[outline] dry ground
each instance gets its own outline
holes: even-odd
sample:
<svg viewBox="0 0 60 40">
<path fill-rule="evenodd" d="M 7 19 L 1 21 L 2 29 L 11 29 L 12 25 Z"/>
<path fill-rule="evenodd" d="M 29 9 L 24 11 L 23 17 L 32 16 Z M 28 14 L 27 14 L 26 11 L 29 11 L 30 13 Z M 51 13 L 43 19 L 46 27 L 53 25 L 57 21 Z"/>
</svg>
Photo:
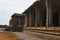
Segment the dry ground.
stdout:
<svg viewBox="0 0 60 40">
<path fill-rule="evenodd" d="M 0 40 L 18 40 L 18 39 L 13 33 L 5 32 L 0 32 Z"/>
</svg>

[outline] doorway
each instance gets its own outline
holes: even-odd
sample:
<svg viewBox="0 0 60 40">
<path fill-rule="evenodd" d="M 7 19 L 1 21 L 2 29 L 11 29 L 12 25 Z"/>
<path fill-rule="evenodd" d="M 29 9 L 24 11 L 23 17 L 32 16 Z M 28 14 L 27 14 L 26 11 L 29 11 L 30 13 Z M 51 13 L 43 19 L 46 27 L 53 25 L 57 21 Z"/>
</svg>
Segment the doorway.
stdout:
<svg viewBox="0 0 60 40">
<path fill-rule="evenodd" d="M 59 13 L 55 11 L 54 13 L 53 11 L 53 26 L 58 26 L 59 17 Z"/>
</svg>

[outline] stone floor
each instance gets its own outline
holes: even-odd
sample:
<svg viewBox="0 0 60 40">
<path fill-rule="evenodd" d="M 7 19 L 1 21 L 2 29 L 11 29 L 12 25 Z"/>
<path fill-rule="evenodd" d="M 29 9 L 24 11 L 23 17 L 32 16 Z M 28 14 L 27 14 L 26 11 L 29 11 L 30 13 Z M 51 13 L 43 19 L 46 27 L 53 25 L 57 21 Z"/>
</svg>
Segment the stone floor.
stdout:
<svg viewBox="0 0 60 40">
<path fill-rule="evenodd" d="M 43 39 L 39 38 L 32 36 L 25 32 L 0 32 L 0 40 L 41 40 Z"/>
<path fill-rule="evenodd" d="M 0 40 L 60 40 L 60 36 L 51 35 L 47 34 L 38 33 L 26 31 L 22 32 L 0 32 Z"/>
<path fill-rule="evenodd" d="M 33 36 L 36 37 L 37 37 L 44 40 L 60 40 L 60 36 L 56 35 L 45 34 L 41 33 L 31 32 L 27 31 L 28 34 Z"/>
<path fill-rule="evenodd" d="M 24 32 L 20 33 L 22 32 L 11 32 L 13 33 L 19 38 L 17 39 L 21 38 L 23 40 L 44 40 L 35 36 L 30 35 L 29 33 Z"/>
</svg>

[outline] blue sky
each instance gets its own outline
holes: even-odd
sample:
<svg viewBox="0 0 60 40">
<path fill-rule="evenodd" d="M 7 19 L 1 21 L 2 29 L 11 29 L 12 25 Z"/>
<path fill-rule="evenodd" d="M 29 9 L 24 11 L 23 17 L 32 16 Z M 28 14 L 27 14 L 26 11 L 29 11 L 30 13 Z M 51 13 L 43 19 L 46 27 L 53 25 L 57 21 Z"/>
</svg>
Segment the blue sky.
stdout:
<svg viewBox="0 0 60 40">
<path fill-rule="evenodd" d="M 37 1 L 35 0 L 0 0 L 0 25 L 5 25 L 5 24 L 9 25 L 9 20 L 11 19 L 11 15 L 14 13 L 20 13 L 21 15 L 22 11 L 23 13 L 25 9 L 26 10 L 29 6 L 33 4 L 33 2 Z"/>
</svg>

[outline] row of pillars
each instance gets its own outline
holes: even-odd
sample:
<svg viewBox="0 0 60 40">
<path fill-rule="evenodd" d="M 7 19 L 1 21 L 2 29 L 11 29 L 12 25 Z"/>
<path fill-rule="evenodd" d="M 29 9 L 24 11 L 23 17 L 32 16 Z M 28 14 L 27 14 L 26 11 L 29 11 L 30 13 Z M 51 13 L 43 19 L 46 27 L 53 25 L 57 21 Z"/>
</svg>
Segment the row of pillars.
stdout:
<svg viewBox="0 0 60 40">
<path fill-rule="evenodd" d="M 46 26 L 46 23 L 45 23 L 46 22 L 46 12 L 45 12 L 45 6 L 43 6 L 44 4 L 40 5 L 39 3 L 38 6 L 36 6 L 36 7 L 32 8 L 32 10 L 31 10 L 25 14 L 25 27 L 40 27 L 40 26 L 43 26 L 43 27 Z M 42 6 L 44 7 L 42 8 Z M 44 9 L 43 8 L 44 8 Z"/>
<path fill-rule="evenodd" d="M 32 10 L 26 13 L 25 18 L 25 27 L 41 27 L 39 26 L 44 27 L 49 27 L 50 26 L 51 27 L 55 25 L 54 22 L 54 18 L 53 20 L 54 17 L 53 16 L 54 10 L 53 12 L 54 9 L 51 2 L 53 1 L 51 1 L 45 0 L 45 4 L 43 3 L 44 1 L 44 0 L 40 2 L 44 4 L 40 5 L 38 4 L 39 5 L 33 8 L 32 9 Z M 60 13 L 59 15 L 58 13 L 59 18 L 57 20 L 59 21 L 57 21 L 59 26 L 60 26 L 60 22 L 59 19 L 60 21 L 60 16 L 59 17 Z M 56 15 L 56 17 L 57 17 L 57 16 Z M 55 21 L 55 23 L 56 23 L 56 22 Z"/>
<path fill-rule="evenodd" d="M 42 15 L 40 11 L 39 7 L 36 7 L 33 9 L 25 15 L 25 26 L 28 27 L 36 27 L 45 26 L 45 24 L 43 24 L 43 19 L 42 18 L 44 17 L 41 17 Z"/>
</svg>

